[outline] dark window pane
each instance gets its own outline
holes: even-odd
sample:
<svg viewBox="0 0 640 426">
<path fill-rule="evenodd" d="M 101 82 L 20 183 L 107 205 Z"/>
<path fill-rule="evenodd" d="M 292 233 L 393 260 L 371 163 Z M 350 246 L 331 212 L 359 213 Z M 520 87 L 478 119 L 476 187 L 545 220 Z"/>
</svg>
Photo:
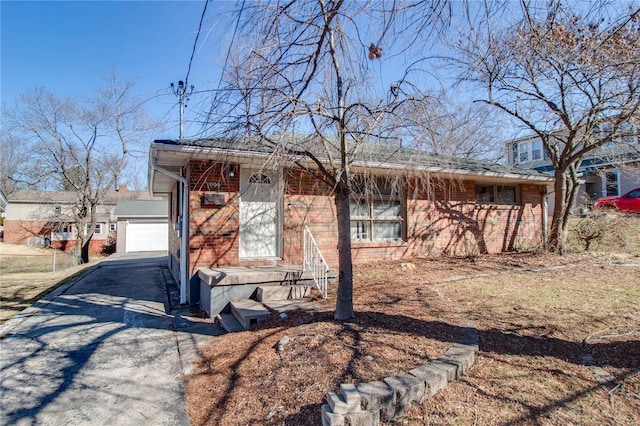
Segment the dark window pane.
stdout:
<svg viewBox="0 0 640 426">
<path fill-rule="evenodd" d="M 498 186 L 497 191 L 498 201 L 497 199 L 498 204 L 516 204 L 516 188 L 513 186 Z"/>
<path fill-rule="evenodd" d="M 494 201 L 494 197 L 493 186 L 487 185 L 476 185 L 476 189 L 475 189 L 477 201 L 483 203 L 490 203 Z"/>
</svg>

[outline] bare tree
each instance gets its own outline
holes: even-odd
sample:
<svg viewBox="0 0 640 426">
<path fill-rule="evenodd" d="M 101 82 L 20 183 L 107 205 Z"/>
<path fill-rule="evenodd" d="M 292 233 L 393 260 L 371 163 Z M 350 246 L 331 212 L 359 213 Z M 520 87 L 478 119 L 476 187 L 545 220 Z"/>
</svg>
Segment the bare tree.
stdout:
<svg viewBox="0 0 640 426">
<path fill-rule="evenodd" d="M 568 228 L 568 220 L 579 189 L 578 171 L 584 156 L 608 143 L 620 139 L 633 116 L 637 115 L 640 105 L 640 18 L 638 9 L 615 6 L 602 2 L 583 4 L 554 0 L 543 5 L 535 2 L 521 1 L 518 8 L 508 3 L 492 10 L 484 4 L 470 3 L 467 9 L 468 25 L 456 46 L 460 55 L 457 59 L 463 66 L 466 80 L 484 88 L 487 96 L 479 100 L 506 113 L 540 139 L 555 169 L 555 204 L 549 240 L 549 249 L 563 254 Z M 511 27 L 504 24 L 507 18 L 505 11 L 512 17 L 519 17 Z M 604 122 L 610 127 L 606 133 L 600 130 Z M 587 6 L 591 9 L 579 10 L 571 9 Z"/>
<path fill-rule="evenodd" d="M 76 192 L 76 197 L 72 218 L 76 231 L 78 245 L 81 249 L 81 258 L 84 263 L 89 261 L 89 245 L 97 224 L 97 206 L 101 204 L 107 192 L 116 186 L 127 163 L 131 146 L 135 145 L 142 132 L 148 130 L 146 122 L 141 114 L 140 105 L 131 95 L 132 82 L 120 84 L 114 72 L 104 89 L 98 91 L 96 97 L 86 102 L 59 98 L 42 88 L 23 95 L 13 108 L 4 108 L 3 113 L 16 140 L 21 142 L 12 147 L 13 151 L 29 152 L 29 164 L 37 164 L 36 174 L 29 176 L 33 188 L 47 188 L 45 182 L 54 183 L 58 188 Z"/>
<path fill-rule="evenodd" d="M 402 121 L 397 133 L 407 141 L 411 141 L 416 149 L 423 150 L 433 154 L 472 159 L 481 159 L 496 162 L 504 156 L 504 148 L 501 136 L 503 127 L 489 106 L 476 103 L 463 104 L 459 101 L 453 101 L 444 91 L 440 93 L 427 95 L 422 102 L 411 102 L 402 108 Z"/>
<path fill-rule="evenodd" d="M 0 188 L 6 195 L 10 195 L 20 189 L 25 189 L 31 187 L 35 187 L 42 183 L 46 179 L 48 175 L 39 162 L 33 161 L 32 154 L 29 150 L 16 148 L 23 146 L 23 140 L 16 135 L 4 129 L 0 136 Z"/>
<path fill-rule="evenodd" d="M 277 152 L 307 160 L 296 162 L 298 166 L 332 187 L 335 201 L 338 229 L 339 280 L 335 318 L 341 320 L 353 318 L 353 285 L 350 220 L 350 196 L 352 192 L 353 162 L 367 155 L 362 148 L 364 143 L 372 140 L 386 142 L 394 138 L 392 121 L 397 117 L 400 104 L 423 100 L 407 94 L 412 92 L 401 71 L 397 82 L 391 85 L 383 83 L 376 73 L 379 60 L 388 52 L 399 54 L 418 45 L 416 34 L 426 35 L 426 29 L 447 19 L 448 11 L 446 2 L 348 2 L 341 0 L 301 0 L 286 2 L 257 2 L 244 5 L 240 12 L 239 33 L 233 48 L 236 56 L 224 77 L 228 85 L 225 96 L 217 96 L 209 121 L 218 123 L 225 133 L 254 138 Z M 308 134 L 292 145 L 292 133 Z"/>
</svg>

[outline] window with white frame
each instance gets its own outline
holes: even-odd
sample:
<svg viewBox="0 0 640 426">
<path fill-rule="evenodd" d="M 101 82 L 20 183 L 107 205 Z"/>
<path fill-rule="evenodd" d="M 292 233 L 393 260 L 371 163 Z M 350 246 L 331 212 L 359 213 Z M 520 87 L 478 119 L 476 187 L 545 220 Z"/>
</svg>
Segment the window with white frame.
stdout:
<svg viewBox="0 0 640 426">
<path fill-rule="evenodd" d="M 96 226 L 94 231 L 94 235 L 101 235 L 103 232 L 104 226 L 107 224 L 100 223 L 96 223 Z M 84 229 L 85 235 L 88 235 L 89 231 L 89 228 L 90 224 L 86 224 Z"/>
<path fill-rule="evenodd" d="M 117 229 L 117 224 L 115 223 L 110 223 L 109 228 L 110 231 L 116 231 Z"/>
<path fill-rule="evenodd" d="M 640 131 L 638 127 L 628 123 L 622 123 L 617 127 L 615 138 L 613 135 L 613 125 L 610 123 L 602 123 L 595 126 L 594 134 L 601 138 L 605 138 L 610 139 L 602 146 L 606 148 L 615 146 L 617 144 L 622 143 L 632 145 L 638 144 L 640 141 Z"/>
<path fill-rule="evenodd" d="M 514 205 L 518 204 L 518 187 L 514 185 L 498 185 L 476 184 L 475 189 L 477 203 L 486 204 Z"/>
<path fill-rule="evenodd" d="M 512 164 L 520 164 L 547 159 L 548 157 L 540 139 L 535 139 L 519 142 L 515 142 L 511 144 L 511 153 L 510 158 Z"/>
<path fill-rule="evenodd" d="M 353 185 L 354 189 L 350 203 L 351 225 L 351 235 L 354 240 L 367 241 L 402 240 L 403 236 L 404 222 L 404 210 L 402 192 L 397 182 L 391 182 L 386 179 L 359 179 Z"/>
<path fill-rule="evenodd" d="M 68 224 L 66 224 L 61 226 L 60 232 L 65 234 L 72 233 L 73 231 L 72 225 Z"/>
</svg>

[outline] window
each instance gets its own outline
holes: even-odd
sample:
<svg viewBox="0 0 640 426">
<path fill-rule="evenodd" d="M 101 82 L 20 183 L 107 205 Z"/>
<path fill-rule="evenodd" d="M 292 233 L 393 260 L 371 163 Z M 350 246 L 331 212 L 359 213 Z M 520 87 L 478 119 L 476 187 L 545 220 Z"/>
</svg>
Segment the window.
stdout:
<svg viewBox="0 0 640 426">
<path fill-rule="evenodd" d="M 476 190 L 475 188 L 477 202 L 484 203 L 491 203 L 495 202 L 493 186 L 489 185 L 476 185 Z"/>
<path fill-rule="evenodd" d="M 350 203 L 351 219 L 351 234 L 353 239 L 374 241 L 391 240 L 401 240 L 403 236 L 403 206 L 400 188 L 394 188 L 392 184 L 383 179 L 369 180 L 362 180 L 354 183 L 354 192 Z"/>
<path fill-rule="evenodd" d="M 525 141 L 527 142 L 522 142 L 518 144 L 518 150 L 519 154 L 518 159 L 518 163 L 522 163 L 527 162 L 529 161 L 530 143 L 531 142 Z"/>
<path fill-rule="evenodd" d="M 542 143 L 539 139 L 535 139 L 537 140 L 532 141 L 531 146 L 532 147 L 531 152 L 531 156 L 532 160 L 540 160 L 542 157 Z"/>
<path fill-rule="evenodd" d="M 72 226 L 68 224 L 66 224 L 62 226 L 60 232 L 63 233 L 72 233 Z"/>
<path fill-rule="evenodd" d="M 103 225 L 106 225 L 102 223 L 97 223 L 93 234 L 98 235 L 102 234 L 103 230 Z M 84 230 L 86 236 L 89 232 L 89 224 L 86 224 Z"/>
<path fill-rule="evenodd" d="M 535 140 L 517 142 L 511 144 L 511 149 L 510 160 L 512 164 L 520 164 L 549 158 L 548 154 L 544 148 L 541 139 L 533 139 Z"/>
<path fill-rule="evenodd" d="M 618 176 L 617 172 L 607 172 L 605 176 L 606 184 L 606 196 L 619 196 L 618 189 L 619 185 L 618 184 Z"/>
<path fill-rule="evenodd" d="M 492 204 L 502 204 L 513 205 L 518 203 L 518 198 L 517 187 L 512 185 L 489 185 L 477 184 L 475 188 L 476 198 L 477 203 Z"/>
<path fill-rule="evenodd" d="M 115 223 L 110 223 L 109 228 L 110 231 L 117 231 L 117 224 Z"/>
<path fill-rule="evenodd" d="M 261 173 L 257 173 L 252 175 L 251 175 L 247 181 L 251 184 L 270 184 L 272 183 L 271 178 L 267 175 Z"/>
</svg>

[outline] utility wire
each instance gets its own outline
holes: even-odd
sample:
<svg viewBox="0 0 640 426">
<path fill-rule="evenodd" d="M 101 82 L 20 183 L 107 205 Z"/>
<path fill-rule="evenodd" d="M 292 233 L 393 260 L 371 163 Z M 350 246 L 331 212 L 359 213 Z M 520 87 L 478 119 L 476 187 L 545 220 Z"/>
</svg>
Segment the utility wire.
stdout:
<svg viewBox="0 0 640 426">
<path fill-rule="evenodd" d="M 205 3 L 200 20 L 198 28 L 193 47 L 185 79 L 185 87 L 188 81 L 195 53 L 197 46 L 197 44 L 206 12 L 209 0 L 205 0 Z"/>
<path fill-rule="evenodd" d="M 217 86 L 214 93 L 214 98 L 211 103 L 211 106 L 204 122 L 201 128 L 201 134 L 205 132 L 205 127 L 209 125 L 209 120 L 213 112 L 213 108 L 217 101 L 222 81 L 230 56 L 232 46 L 234 46 L 235 38 L 237 34 L 242 15 L 245 7 L 246 0 L 242 0 L 241 7 L 235 25 L 231 41 L 228 48 L 223 66 Z"/>
</svg>

